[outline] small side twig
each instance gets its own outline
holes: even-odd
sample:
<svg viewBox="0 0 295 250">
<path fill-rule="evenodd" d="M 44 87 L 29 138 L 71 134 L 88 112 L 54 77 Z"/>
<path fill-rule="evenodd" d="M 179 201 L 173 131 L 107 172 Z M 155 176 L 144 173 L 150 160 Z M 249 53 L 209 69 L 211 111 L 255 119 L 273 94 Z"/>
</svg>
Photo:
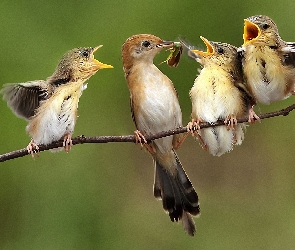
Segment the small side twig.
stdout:
<svg viewBox="0 0 295 250">
<path fill-rule="evenodd" d="M 131 142 L 136 143 L 135 135 L 115 136 L 102 136 L 88 137 L 81 135 L 71 139 L 73 145 L 89 143 L 98 143 L 121 142 Z M 181 127 L 171 130 L 167 131 L 163 131 L 159 133 L 153 135 L 145 136 L 147 143 L 157 139 L 168 136 L 187 132 L 187 127 Z M 25 156 L 29 154 L 26 148 L 10 152 L 0 155 L 0 162 L 2 162 Z M 292 105 L 278 111 L 262 114 L 259 115 L 260 119 L 264 119 L 269 118 L 280 116 L 286 116 L 295 109 L 295 104 Z M 48 145 L 39 145 L 39 152 L 56 148 L 63 146 L 63 141 L 61 140 L 52 143 Z M 200 123 L 200 128 L 205 128 L 219 126 L 224 125 L 224 121 L 219 121 L 215 123 Z M 248 122 L 248 117 L 244 117 L 246 118 L 238 119 L 238 123 Z"/>
</svg>

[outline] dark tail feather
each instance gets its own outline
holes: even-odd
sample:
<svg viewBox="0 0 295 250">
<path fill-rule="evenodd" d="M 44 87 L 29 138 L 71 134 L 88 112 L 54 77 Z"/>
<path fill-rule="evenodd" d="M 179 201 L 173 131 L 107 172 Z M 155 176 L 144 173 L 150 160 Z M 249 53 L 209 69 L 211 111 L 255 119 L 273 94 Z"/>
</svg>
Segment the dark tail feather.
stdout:
<svg viewBox="0 0 295 250">
<path fill-rule="evenodd" d="M 186 232 L 191 236 L 194 236 L 195 232 L 196 231 L 194 222 L 192 217 L 189 213 L 183 212 L 182 219 L 181 217 L 183 227 Z"/>
<path fill-rule="evenodd" d="M 195 227 L 194 222 L 191 215 L 198 215 L 200 211 L 198 200 L 198 196 L 194 189 L 183 168 L 175 152 L 174 151 L 175 158 L 177 165 L 177 174 L 176 176 L 169 172 L 156 161 L 155 168 L 154 197 L 162 199 L 163 206 L 164 210 L 168 211 L 170 218 L 172 222 L 182 220 L 183 228 L 189 235 L 193 236 L 195 232 Z"/>
</svg>

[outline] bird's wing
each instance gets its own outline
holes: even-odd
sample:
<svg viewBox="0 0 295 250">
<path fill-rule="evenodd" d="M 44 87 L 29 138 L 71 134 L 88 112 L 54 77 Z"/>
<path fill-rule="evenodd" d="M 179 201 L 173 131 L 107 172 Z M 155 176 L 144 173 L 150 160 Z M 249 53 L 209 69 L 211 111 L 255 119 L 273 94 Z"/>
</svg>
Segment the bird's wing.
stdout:
<svg viewBox="0 0 295 250">
<path fill-rule="evenodd" d="M 240 47 L 237 49 L 237 53 L 239 60 L 243 61 L 242 62 L 242 64 L 244 60 L 245 48 L 244 47 Z"/>
<path fill-rule="evenodd" d="M 35 114 L 35 110 L 39 107 L 41 101 L 47 99 L 49 95 L 46 82 L 42 80 L 31 81 L 31 82 L 11 84 L 5 84 L 0 92 L 3 96 L 3 99 L 6 100 L 8 105 L 16 115 L 27 120 Z"/>
<path fill-rule="evenodd" d="M 287 46 L 285 47 L 288 47 L 290 51 L 295 52 L 295 42 L 286 42 Z"/>
<path fill-rule="evenodd" d="M 256 102 L 255 98 L 251 95 L 246 86 L 243 82 L 239 81 L 237 81 L 234 85 L 238 88 L 242 95 L 243 101 L 244 99 L 245 106 L 248 106 L 249 108 L 256 104 Z"/>
<path fill-rule="evenodd" d="M 286 45 L 281 50 L 283 54 L 283 63 L 286 65 L 291 65 L 295 66 L 295 42 L 287 42 Z"/>
<path fill-rule="evenodd" d="M 137 125 L 134 112 L 134 107 L 132 98 L 130 95 L 130 101 L 131 115 L 136 128 L 137 128 Z"/>
</svg>

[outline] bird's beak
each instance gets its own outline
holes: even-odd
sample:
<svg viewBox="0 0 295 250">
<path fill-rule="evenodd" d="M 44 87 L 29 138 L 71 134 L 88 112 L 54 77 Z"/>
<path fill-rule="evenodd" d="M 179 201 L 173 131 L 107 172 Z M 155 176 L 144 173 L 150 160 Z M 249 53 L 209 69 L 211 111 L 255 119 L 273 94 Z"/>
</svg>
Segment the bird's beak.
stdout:
<svg viewBox="0 0 295 250">
<path fill-rule="evenodd" d="M 209 56 L 214 54 L 214 49 L 213 47 L 207 39 L 201 36 L 200 37 L 204 42 L 207 48 L 207 51 L 193 50 L 190 51 L 194 53 L 195 53 L 202 56 L 203 57 Z"/>
<path fill-rule="evenodd" d="M 100 68 L 98 69 L 107 68 L 113 68 L 113 66 L 111 65 L 105 64 L 100 62 L 94 58 L 93 59 L 94 64 L 98 66 Z M 98 49 L 102 47 L 104 45 L 100 45 L 98 46 L 93 49 L 93 53 L 95 53 Z"/>
<path fill-rule="evenodd" d="M 251 43 L 259 38 L 261 34 L 261 30 L 260 29 L 256 24 L 251 22 L 246 19 L 244 21 L 244 32 L 243 37 L 244 41 L 244 45 Z"/>
</svg>

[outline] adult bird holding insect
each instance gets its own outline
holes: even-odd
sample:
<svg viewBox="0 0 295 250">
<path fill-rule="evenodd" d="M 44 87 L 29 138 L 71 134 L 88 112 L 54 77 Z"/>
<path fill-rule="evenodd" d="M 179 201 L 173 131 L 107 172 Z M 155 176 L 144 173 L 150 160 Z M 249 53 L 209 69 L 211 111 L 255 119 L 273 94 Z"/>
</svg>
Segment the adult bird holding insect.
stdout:
<svg viewBox="0 0 295 250">
<path fill-rule="evenodd" d="M 172 48 L 175 43 L 165 41 L 153 35 L 147 34 L 139 34 L 131 37 L 126 40 L 122 47 L 122 53 L 123 67 L 130 93 L 131 106 L 133 119 L 137 129 L 135 133 L 139 141 L 145 141 L 144 135 L 149 135 L 176 128 L 182 126 L 182 115 L 176 91 L 171 80 L 156 67 L 153 62 L 154 57 L 164 48 Z M 168 211 L 171 221 L 177 221 L 181 220 L 185 231 L 192 236 L 195 234 L 195 226 L 191 215 L 198 215 L 200 211 L 199 207 L 198 196 L 193 187 L 181 164 L 175 151 L 181 139 L 181 135 L 174 135 L 155 140 L 145 145 L 152 157 L 155 165 L 154 186 L 154 196 L 162 200 L 164 210 Z"/>
</svg>

